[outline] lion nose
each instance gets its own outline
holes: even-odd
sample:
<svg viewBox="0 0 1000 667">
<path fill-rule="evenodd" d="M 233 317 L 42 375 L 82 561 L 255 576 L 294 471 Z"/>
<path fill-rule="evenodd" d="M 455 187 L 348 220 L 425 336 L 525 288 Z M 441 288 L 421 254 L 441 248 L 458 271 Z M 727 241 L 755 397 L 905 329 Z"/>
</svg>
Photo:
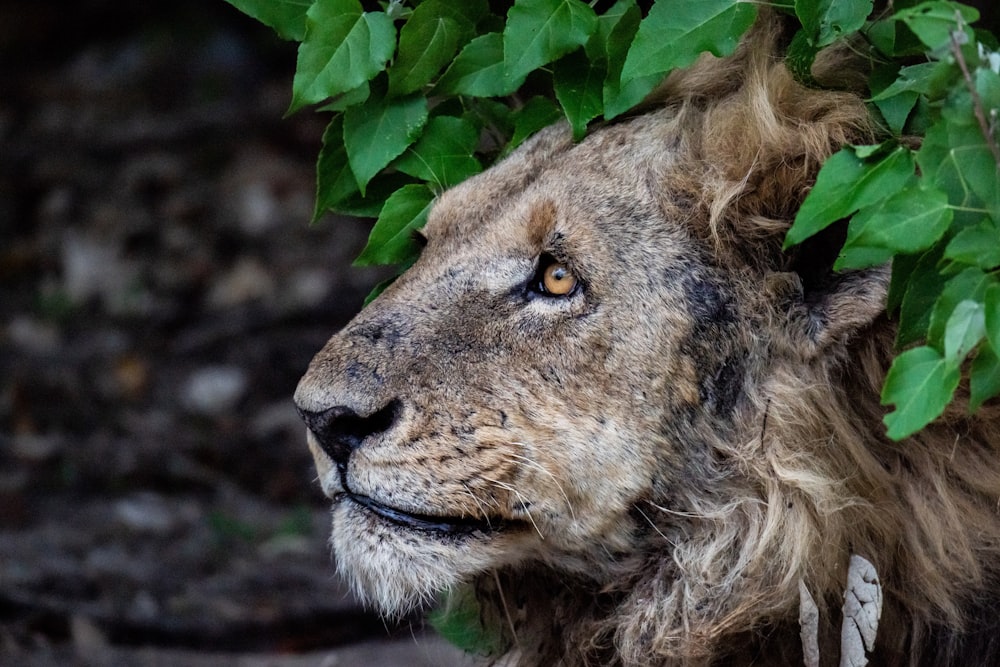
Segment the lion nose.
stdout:
<svg viewBox="0 0 1000 667">
<path fill-rule="evenodd" d="M 393 400 L 380 409 L 368 415 L 361 415 L 349 406 L 336 406 L 319 411 L 310 411 L 299 408 L 299 414 L 315 437 L 322 450 L 340 467 L 345 466 L 352 452 L 360 446 L 368 438 L 389 430 L 397 419 L 400 409 L 400 401 Z"/>
</svg>

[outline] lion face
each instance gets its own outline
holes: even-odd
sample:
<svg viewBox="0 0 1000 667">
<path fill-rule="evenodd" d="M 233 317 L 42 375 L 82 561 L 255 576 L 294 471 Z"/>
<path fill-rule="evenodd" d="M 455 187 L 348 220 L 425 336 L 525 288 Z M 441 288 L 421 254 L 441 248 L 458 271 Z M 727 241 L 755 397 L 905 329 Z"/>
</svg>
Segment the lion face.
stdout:
<svg viewBox="0 0 1000 667">
<path fill-rule="evenodd" d="M 668 111 L 607 128 L 573 147 L 565 128 L 550 128 L 496 167 L 439 197 L 425 229 L 426 246 L 418 262 L 322 349 L 297 387 L 295 400 L 309 427 L 308 439 L 323 490 L 333 501 L 333 544 L 339 567 L 360 593 L 388 613 L 400 612 L 461 581 L 500 566 L 533 563 L 594 576 L 593 554 L 624 555 L 649 528 L 638 503 L 662 503 L 681 512 L 685 489 L 711 484 L 714 462 L 697 440 L 699 429 L 726 429 L 742 404 L 747 341 L 739 339 L 732 288 L 689 227 L 691 215 L 662 184 L 662 175 L 672 169 L 679 139 Z"/>
</svg>

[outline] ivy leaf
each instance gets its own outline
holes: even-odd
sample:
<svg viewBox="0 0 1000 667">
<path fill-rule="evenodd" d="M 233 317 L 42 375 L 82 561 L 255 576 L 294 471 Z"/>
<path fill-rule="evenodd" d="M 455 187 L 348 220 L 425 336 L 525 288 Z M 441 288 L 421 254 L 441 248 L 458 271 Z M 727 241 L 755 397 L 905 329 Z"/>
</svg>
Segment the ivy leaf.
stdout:
<svg viewBox="0 0 1000 667">
<path fill-rule="evenodd" d="M 352 106 L 364 103 L 371 94 L 371 85 L 366 81 L 357 88 L 334 97 L 331 101 L 318 108 L 319 111 L 323 111 L 342 112 Z"/>
<path fill-rule="evenodd" d="M 1000 285 L 993 285 L 987 289 L 984 299 L 984 313 L 987 336 L 994 351 L 1000 349 Z"/>
<path fill-rule="evenodd" d="M 888 428 L 888 436 L 896 441 L 910 435 L 924 427 L 941 414 L 952 397 L 960 379 L 958 366 L 950 363 L 931 347 L 921 346 L 902 353 L 894 361 L 887 375 L 882 393 L 882 405 L 896 405 L 896 409 L 882 419 Z"/>
<path fill-rule="evenodd" d="M 555 63 L 553 81 L 556 96 L 573 129 L 574 140 L 580 140 L 585 135 L 588 123 L 603 112 L 603 93 L 606 68 L 602 62 L 592 62 L 582 48 L 562 58 Z"/>
<path fill-rule="evenodd" d="M 969 408 L 971 412 L 976 411 L 984 402 L 1000 393 L 1000 359 L 992 346 L 988 341 L 984 341 L 980 346 L 970 368 L 970 397 Z"/>
<path fill-rule="evenodd" d="M 863 147 L 847 147 L 834 154 L 825 161 L 817 177 L 815 185 L 805 199 L 796 216 L 794 223 L 787 233 L 784 246 L 788 248 L 821 231 L 834 222 L 845 218 L 861 208 L 869 206 L 902 189 L 913 177 L 914 167 L 911 152 L 899 146 L 877 161 L 866 161 L 858 154 Z"/>
<path fill-rule="evenodd" d="M 314 223 L 328 210 L 335 210 L 338 204 L 358 192 L 357 182 L 348 162 L 346 150 L 343 143 L 343 118 L 339 115 L 333 118 L 326 128 L 322 140 L 322 146 L 317 163 L 317 193 L 312 222 Z"/>
<path fill-rule="evenodd" d="M 938 270 L 938 265 L 943 253 L 943 247 L 939 243 L 920 257 L 910 276 L 900 307 L 900 321 L 896 341 L 896 347 L 904 347 L 925 337 L 930 324 L 931 312 L 945 287 L 946 279 Z"/>
<path fill-rule="evenodd" d="M 357 88 L 383 70 L 395 50 L 396 36 L 392 20 L 383 12 L 364 12 L 358 0 L 315 0 L 306 14 L 306 32 L 299 49 L 291 103 L 289 112 Z"/>
<path fill-rule="evenodd" d="M 469 587 L 461 587 L 448 594 L 448 599 L 441 604 L 429 614 L 428 619 L 433 628 L 448 641 L 467 653 L 475 655 L 496 655 L 502 648 L 504 643 L 500 632 L 494 627 L 484 627 L 479 603 Z"/>
<path fill-rule="evenodd" d="M 940 99 L 948 90 L 952 82 L 956 69 L 954 63 L 946 61 L 934 61 L 903 67 L 898 70 L 897 79 L 873 96 L 872 100 L 877 103 L 886 101 L 896 96 L 904 94 L 922 94 L 933 100 Z"/>
<path fill-rule="evenodd" d="M 312 0 L 225 0 L 241 11 L 273 29 L 282 39 L 300 41 L 304 38 L 306 30 L 306 17 L 307 11 L 312 4 Z"/>
<path fill-rule="evenodd" d="M 891 279 L 887 297 L 886 309 L 890 313 L 895 313 L 900 309 L 907 286 L 921 256 L 920 254 L 901 254 L 893 258 L 891 269 Z"/>
<path fill-rule="evenodd" d="M 481 171 L 483 167 L 473 155 L 479 140 L 479 132 L 475 125 L 465 119 L 447 116 L 441 116 L 430 119 L 420 139 L 405 152 L 394 164 L 397 169 L 412 176 L 434 183 L 442 189 L 450 187 Z"/>
<path fill-rule="evenodd" d="M 945 358 L 955 365 L 961 364 L 969 353 L 978 345 L 985 335 L 985 327 L 984 308 L 982 302 L 967 299 L 960 302 L 953 311 L 947 322 L 944 340 Z"/>
<path fill-rule="evenodd" d="M 807 31 L 803 28 L 798 30 L 793 36 L 787 50 L 785 61 L 795 80 L 807 86 L 816 87 L 817 83 L 812 73 L 812 66 L 820 49 L 814 44 Z"/>
<path fill-rule="evenodd" d="M 953 214 L 945 193 L 932 188 L 908 187 L 893 194 L 879 203 L 861 210 L 852 219 L 849 226 L 847 240 L 834 266 L 834 270 L 859 269 L 888 262 L 897 253 L 910 254 L 925 250 L 935 243 L 944 233 L 952 221 Z"/>
<path fill-rule="evenodd" d="M 647 16 L 642 20 L 623 67 L 621 78 L 623 82 L 651 75 L 660 75 L 673 69 L 691 65 L 703 51 L 719 56 L 729 55 L 735 50 L 741 36 L 753 23 L 757 15 L 756 5 L 740 0 L 661 0 L 653 4 Z"/>
<path fill-rule="evenodd" d="M 339 202 L 331 210 L 337 213 L 356 217 L 377 218 L 381 211 L 385 202 L 392 193 L 404 186 L 414 184 L 414 178 L 400 172 L 383 172 L 370 181 L 363 196 L 358 192 Z"/>
<path fill-rule="evenodd" d="M 388 99 L 381 97 L 373 97 L 361 105 L 350 107 L 344 114 L 344 142 L 349 162 L 362 196 L 369 181 L 417 139 L 427 120 L 427 100 L 420 95 L 399 99 Z"/>
<path fill-rule="evenodd" d="M 973 300 L 977 302 L 983 302 L 987 289 L 993 282 L 987 273 L 975 268 L 969 268 L 949 278 L 945 282 L 939 296 L 935 301 L 931 310 L 927 333 L 927 338 L 930 343 L 940 348 L 946 335 L 947 322 L 959 304 L 965 300 Z"/>
<path fill-rule="evenodd" d="M 412 232 L 424 226 L 435 194 L 425 185 L 415 184 L 405 186 L 396 191 L 387 199 L 371 232 L 366 246 L 353 264 L 361 266 L 404 263 L 413 259 L 419 254 L 419 250 L 412 238 Z"/>
<path fill-rule="evenodd" d="M 440 68 L 451 60 L 458 48 L 461 32 L 460 24 L 451 18 L 437 15 L 422 19 L 427 14 L 420 11 L 423 7 L 419 5 L 400 33 L 399 52 L 397 60 L 389 71 L 389 91 L 391 95 L 404 95 L 418 90 L 430 81 Z"/>
<path fill-rule="evenodd" d="M 551 62 L 585 44 L 597 26 L 597 16 L 592 8 L 580 0 L 516 0 L 509 11 L 503 35 L 503 48 L 505 73 L 508 78 L 521 79 L 536 69 Z"/>
<path fill-rule="evenodd" d="M 507 150 L 510 151 L 536 132 L 558 121 L 562 115 L 554 103 L 545 96 L 536 96 L 530 100 L 520 109 L 514 113 L 514 130 Z"/>
<path fill-rule="evenodd" d="M 958 15 L 963 19 L 963 28 L 970 40 L 974 39 L 974 34 L 968 26 L 979 18 L 979 13 L 976 9 L 956 2 L 932 1 L 922 3 L 914 7 L 898 11 L 894 18 L 903 22 L 921 41 L 929 50 L 935 51 L 950 44 L 952 31 L 958 28 Z"/>
<path fill-rule="evenodd" d="M 992 219 L 987 218 L 974 226 L 965 228 L 956 235 L 948 245 L 945 251 L 946 258 L 962 264 L 974 266 L 987 271 L 1000 266 L 1000 230 Z"/>
<path fill-rule="evenodd" d="M 476 22 L 488 11 L 485 0 L 464 0 L 460 4 L 443 0 L 429 0 L 418 5 L 400 32 L 398 54 L 389 72 L 389 93 L 394 96 L 405 95 L 418 90 L 428 83 L 447 64 L 451 62 L 459 48 L 473 37 Z"/>
<path fill-rule="evenodd" d="M 588 54 L 595 61 L 603 53 L 607 69 L 603 90 L 604 119 L 610 120 L 627 111 L 643 100 L 663 78 L 659 73 L 622 82 L 621 74 L 630 47 L 636 34 L 642 18 L 641 11 L 635 0 L 619 0 L 604 14 L 599 16 L 598 29 L 586 46 Z"/>
<path fill-rule="evenodd" d="M 964 182 L 987 208 L 994 218 L 1000 219 L 1000 168 L 975 118 L 970 97 L 963 94 L 961 110 L 945 109 L 943 115 L 945 119 L 948 136 L 955 167 Z"/>
<path fill-rule="evenodd" d="M 821 48 L 860 29 L 871 12 L 873 4 L 872 0 L 795 0 L 795 11 L 811 43 L 817 48 Z"/>
<path fill-rule="evenodd" d="M 869 80 L 869 85 L 873 93 L 872 100 L 896 135 L 901 135 L 921 95 L 925 95 L 929 99 L 936 100 L 945 94 L 952 83 L 955 72 L 955 64 L 945 61 L 937 61 L 901 68 L 894 62 L 875 68 Z"/>
<path fill-rule="evenodd" d="M 510 77 L 506 75 L 503 57 L 503 36 L 494 32 L 479 36 L 465 46 L 438 82 L 435 90 L 440 93 L 454 95 L 467 95 L 477 97 L 499 97 L 511 94 L 521 86 L 525 77 Z"/>
</svg>

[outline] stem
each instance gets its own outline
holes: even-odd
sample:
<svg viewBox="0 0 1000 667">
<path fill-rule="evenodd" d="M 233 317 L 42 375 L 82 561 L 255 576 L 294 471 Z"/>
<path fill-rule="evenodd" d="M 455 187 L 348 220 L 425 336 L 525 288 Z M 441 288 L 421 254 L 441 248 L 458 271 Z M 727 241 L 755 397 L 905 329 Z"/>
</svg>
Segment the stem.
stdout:
<svg viewBox="0 0 1000 667">
<path fill-rule="evenodd" d="M 996 142 L 991 131 L 990 125 L 987 121 L 982 102 L 979 96 L 961 50 L 957 30 L 951 32 L 951 49 L 961 70 L 973 104 L 973 110 L 983 136 L 994 158 L 996 166 L 1000 170 L 1000 147 Z"/>
</svg>

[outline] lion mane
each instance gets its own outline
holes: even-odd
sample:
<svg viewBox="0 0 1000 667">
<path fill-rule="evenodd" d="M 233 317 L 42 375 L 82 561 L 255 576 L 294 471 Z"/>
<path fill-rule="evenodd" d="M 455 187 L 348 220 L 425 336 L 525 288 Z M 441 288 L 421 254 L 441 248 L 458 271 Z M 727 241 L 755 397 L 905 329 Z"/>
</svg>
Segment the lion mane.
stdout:
<svg viewBox="0 0 1000 667">
<path fill-rule="evenodd" d="M 324 490 L 335 501 L 333 546 L 341 570 L 363 596 L 390 615 L 406 611 L 444 589 L 446 600 L 475 599 L 479 625 L 498 636 L 490 660 L 503 665 L 801 665 L 800 590 L 806 589 L 818 605 L 821 664 L 837 662 L 844 590 L 851 555 L 864 556 L 878 573 L 885 601 L 871 661 L 886 665 L 1000 664 L 1000 432 L 994 403 L 969 416 L 961 399 L 925 430 L 899 443 L 885 438 L 879 394 L 893 351 L 895 325 L 884 311 L 889 267 L 842 273 L 830 269 L 845 230 L 842 224 L 791 251 L 781 250 L 785 233 L 824 159 L 843 145 L 880 139 L 851 74 L 859 70 L 848 48 L 821 53 L 812 72 L 825 88 L 800 85 L 774 53 L 783 36 L 777 19 L 765 15 L 731 58 L 709 57 L 670 77 L 642 111 L 598 129 L 576 146 L 563 125 L 545 130 L 495 168 L 442 195 L 426 228 L 427 248 L 418 263 L 318 353 L 296 393 Z M 571 268 L 582 286 L 565 297 L 534 293 L 535 271 L 554 261 Z"/>
</svg>

